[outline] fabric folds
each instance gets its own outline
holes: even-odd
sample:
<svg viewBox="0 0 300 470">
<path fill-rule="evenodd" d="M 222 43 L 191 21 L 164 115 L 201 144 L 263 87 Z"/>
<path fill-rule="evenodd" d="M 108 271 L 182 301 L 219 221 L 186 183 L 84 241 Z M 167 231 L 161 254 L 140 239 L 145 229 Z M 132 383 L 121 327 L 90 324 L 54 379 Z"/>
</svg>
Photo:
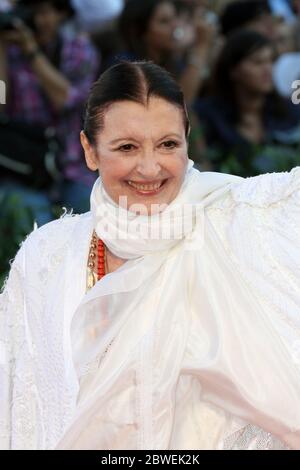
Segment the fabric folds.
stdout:
<svg viewBox="0 0 300 470">
<path fill-rule="evenodd" d="M 202 173 L 193 168 L 193 163 L 190 159 L 181 192 L 160 218 L 162 225 L 171 219 L 175 232 L 179 226 L 187 227 L 180 238 L 147 240 L 129 232 L 131 222 L 137 223 L 137 217 L 129 214 L 129 228 L 127 214 L 121 210 L 116 218 L 116 206 L 106 193 L 99 178 L 95 184 L 91 197 L 91 206 L 94 228 L 114 254 L 128 260 L 120 268 L 104 277 L 85 295 L 74 314 L 71 325 L 71 340 L 74 365 L 80 385 L 76 415 L 56 449 L 166 449 L 176 445 L 174 412 L 179 402 L 187 397 L 191 379 L 199 403 L 204 402 L 222 412 L 214 425 L 221 435 L 227 413 L 256 425 L 277 436 L 291 448 L 300 449 L 300 368 L 273 325 L 270 312 L 265 309 L 254 289 L 245 283 L 226 254 L 219 237 L 206 214 L 206 208 L 229 191 L 232 185 L 243 179 L 236 176 L 210 172 Z M 193 217 L 193 225 L 184 225 L 181 209 L 185 203 L 199 210 L 200 217 Z M 140 216 L 139 221 L 147 233 L 149 226 L 149 218 Z M 193 436 L 196 431 L 192 424 L 187 424 L 186 433 Z M 190 342 L 197 327 L 197 344 Z M 179 422 L 185 418 L 183 414 L 175 419 Z M 120 236 L 109 237 L 113 230 Z M 169 219 L 170 212 L 176 215 Z"/>
</svg>

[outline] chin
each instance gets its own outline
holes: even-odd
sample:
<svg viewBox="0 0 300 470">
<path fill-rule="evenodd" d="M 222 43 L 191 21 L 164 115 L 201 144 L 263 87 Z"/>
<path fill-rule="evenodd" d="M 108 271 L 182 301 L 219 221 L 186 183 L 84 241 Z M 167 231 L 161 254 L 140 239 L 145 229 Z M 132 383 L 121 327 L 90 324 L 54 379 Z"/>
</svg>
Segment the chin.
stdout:
<svg viewBox="0 0 300 470">
<path fill-rule="evenodd" d="M 141 200 L 132 200 L 128 198 L 128 205 L 127 209 L 131 212 L 135 213 L 138 215 L 153 215 L 155 214 L 163 211 L 169 203 L 169 200 L 163 199 L 165 200 L 159 200 L 155 198 L 152 199 L 147 201 Z"/>
</svg>

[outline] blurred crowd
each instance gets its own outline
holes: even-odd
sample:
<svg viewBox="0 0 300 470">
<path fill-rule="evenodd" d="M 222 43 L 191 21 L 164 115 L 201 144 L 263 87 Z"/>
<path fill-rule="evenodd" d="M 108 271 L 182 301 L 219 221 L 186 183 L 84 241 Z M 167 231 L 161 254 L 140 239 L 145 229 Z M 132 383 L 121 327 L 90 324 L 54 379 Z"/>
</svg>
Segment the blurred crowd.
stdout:
<svg viewBox="0 0 300 470">
<path fill-rule="evenodd" d="M 137 60 L 148 59 L 166 68 L 179 82 L 184 92 L 192 123 L 189 146 L 189 155 L 200 170 L 225 172 L 247 177 L 267 172 L 287 171 L 300 164 L 300 107 L 296 99 L 300 76 L 300 0 L 51 0 L 0 0 L 0 78 L 5 85 L 5 96 L 0 105 L 0 213 L 10 197 L 18 194 L 20 204 L 30 210 L 39 226 L 54 218 L 59 207 L 73 208 L 74 212 L 89 211 L 89 193 L 97 175 L 86 169 L 79 138 L 85 102 L 91 84 L 105 69 L 123 59 Z"/>
</svg>

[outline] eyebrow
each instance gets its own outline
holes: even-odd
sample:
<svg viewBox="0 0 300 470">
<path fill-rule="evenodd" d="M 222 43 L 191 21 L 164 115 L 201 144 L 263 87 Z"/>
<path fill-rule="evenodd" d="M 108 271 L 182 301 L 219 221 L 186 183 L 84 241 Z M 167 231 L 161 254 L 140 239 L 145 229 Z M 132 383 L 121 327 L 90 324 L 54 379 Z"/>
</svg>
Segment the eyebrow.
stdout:
<svg viewBox="0 0 300 470">
<path fill-rule="evenodd" d="M 125 140 L 131 140 L 136 141 L 138 140 L 134 138 L 129 136 L 118 138 L 111 141 L 108 143 L 112 145 Z M 178 139 L 182 139 L 182 136 L 176 133 L 172 133 L 174 132 L 170 133 L 169 133 L 158 139 L 160 142 L 160 140 L 164 140 L 165 138 L 169 137 L 171 138 L 172 136 L 178 138 Z"/>
</svg>

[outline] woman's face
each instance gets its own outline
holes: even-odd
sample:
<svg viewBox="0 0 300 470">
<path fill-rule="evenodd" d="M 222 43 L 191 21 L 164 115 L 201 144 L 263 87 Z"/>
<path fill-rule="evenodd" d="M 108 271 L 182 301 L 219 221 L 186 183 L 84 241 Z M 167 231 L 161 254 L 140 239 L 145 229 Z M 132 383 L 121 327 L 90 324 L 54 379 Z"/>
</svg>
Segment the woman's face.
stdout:
<svg viewBox="0 0 300 470">
<path fill-rule="evenodd" d="M 170 2 L 166 1 L 161 3 L 156 7 L 152 16 L 149 22 L 147 31 L 144 37 L 148 49 L 153 50 L 153 49 L 165 52 L 173 51 L 177 46 L 177 42 L 174 33 L 174 31 L 177 25 L 177 16 L 176 11 L 174 5 Z"/>
<path fill-rule="evenodd" d="M 117 204 L 124 206 L 123 202 L 120 204 L 120 196 L 126 196 L 126 205 L 129 210 L 145 215 L 150 215 L 162 210 L 150 205 L 168 204 L 175 198 L 178 193 L 183 181 L 188 160 L 184 125 L 182 111 L 174 105 L 160 98 L 151 97 L 147 106 L 131 101 L 124 101 L 111 104 L 104 114 L 104 127 L 99 133 L 96 146 L 91 146 L 84 133 L 81 133 L 81 141 L 83 146 L 88 167 L 92 170 L 98 170 L 101 175 L 104 187 L 109 195 Z M 133 208 L 129 208 L 134 204 L 143 205 L 137 211 Z"/>
<path fill-rule="evenodd" d="M 54 8 L 50 2 L 45 1 L 40 2 L 40 5 L 35 6 L 33 12 L 33 18 L 37 36 L 41 43 L 45 43 L 46 44 L 54 38 L 57 34 L 62 22 L 66 17 L 66 13 L 61 12 Z"/>
<path fill-rule="evenodd" d="M 243 60 L 232 70 L 231 77 L 237 87 L 241 88 L 254 93 L 263 93 L 261 94 L 269 93 L 273 88 L 272 74 L 273 62 L 273 52 L 271 48 L 267 46 L 258 50 Z"/>
</svg>

